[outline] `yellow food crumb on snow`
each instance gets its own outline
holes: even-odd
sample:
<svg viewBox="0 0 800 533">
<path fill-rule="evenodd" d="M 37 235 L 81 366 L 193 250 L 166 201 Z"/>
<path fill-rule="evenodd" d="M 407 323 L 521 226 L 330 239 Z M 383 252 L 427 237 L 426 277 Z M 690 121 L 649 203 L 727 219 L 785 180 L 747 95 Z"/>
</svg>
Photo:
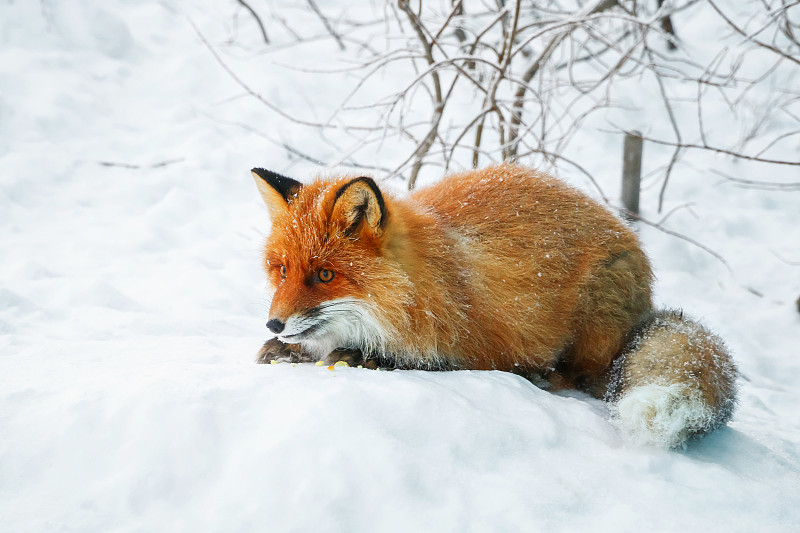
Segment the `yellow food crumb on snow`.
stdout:
<svg viewBox="0 0 800 533">
<path fill-rule="evenodd" d="M 315 363 L 316 366 L 320 366 L 320 367 L 325 365 L 324 361 L 320 360 Z"/>
<path fill-rule="evenodd" d="M 278 361 L 276 360 L 272 360 L 271 359 L 270 364 L 278 364 Z"/>
<path fill-rule="evenodd" d="M 338 361 L 333 365 L 336 367 L 349 367 L 350 365 L 345 361 Z"/>
</svg>

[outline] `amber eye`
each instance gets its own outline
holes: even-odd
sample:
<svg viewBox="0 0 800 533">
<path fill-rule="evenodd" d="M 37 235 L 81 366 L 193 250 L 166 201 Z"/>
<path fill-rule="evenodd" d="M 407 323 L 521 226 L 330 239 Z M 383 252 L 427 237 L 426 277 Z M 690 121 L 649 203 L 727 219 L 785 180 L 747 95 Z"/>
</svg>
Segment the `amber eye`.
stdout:
<svg viewBox="0 0 800 533">
<path fill-rule="evenodd" d="M 332 270 L 323 269 L 318 272 L 318 277 L 321 282 L 325 283 L 329 282 L 334 278 L 335 274 Z"/>
<path fill-rule="evenodd" d="M 285 265 L 281 265 L 280 268 L 280 273 L 281 277 L 285 279 L 287 275 L 287 270 Z"/>
</svg>

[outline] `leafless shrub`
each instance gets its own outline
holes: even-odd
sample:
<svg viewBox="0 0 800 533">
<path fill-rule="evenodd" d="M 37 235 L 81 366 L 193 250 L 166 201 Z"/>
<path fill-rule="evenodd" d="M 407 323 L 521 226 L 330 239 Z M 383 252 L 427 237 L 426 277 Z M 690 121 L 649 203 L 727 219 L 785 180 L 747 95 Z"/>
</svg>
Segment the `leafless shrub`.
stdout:
<svg viewBox="0 0 800 533">
<path fill-rule="evenodd" d="M 701 7 L 698 0 L 544 0 L 539 2 L 503 0 L 441 0 L 434 2 L 399 0 L 385 4 L 382 18 L 354 21 L 340 14 L 334 18 L 309 0 L 307 4 L 324 24 L 325 34 L 342 51 L 349 40 L 354 44 L 349 66 L 316 72 L 320 75 L 348 73 L 353 81 L 352 90 L 324 121 L 292 116 L 270 104 L 228 69 L 238 82 L 277 114 L 350 145 L 325 164 L 375 167 L 376 161 L 368 155 L 391 142 L 394 161 L 382 167 L 386 174 L 404 176 L 412 189 L 424 168 L 449 169 L 505 160 L 536 159 L 538 165 L 568 166 L 592 180 L 601 196 L 606 197 L 589 169 L 569 151 L 577 133 L 590 125 L 598 135 L 617 135 L 635 128 L 623 110 L 636 106 L 620 97 L 620 87 L 633 83 L 649 86 L 661 101 L 661 116 L 651 121 L 659 125 L 643 132 L 644 141 L 671 147 L 670 159 L 655 172 L 661 180 L 659 210 L 673 169 L 687 150 L 704 150 L 762 164 L 800 166 L 800 161 L 786 160 L 779 155 L 800 136 L 800 77 L 775 74 L 800 67 L 800 2 L 787 0 L 751 0 L 737 10 L 713 0 L 707 2 L 731 34 L 713 53 L 688 49 L 680 40 L 681 28 L 673 26 L 676 14 Z M 726 105 L 735 127 L 708 127 L 709 92 L 715 92 L 713 106 Z M 402 72 L 403 86 L 385 88 L 379 97 L 373 89 L 387 71 Z M 750 94 L 767 82 L 770 86 L 770 98 L 755 109 L 747 102 Z M 312 161 L 323 159 L 294 146 L 287 149 Z M 298 35 L 288 46 L 302 46 L 309 38 Z M 695 120 L 685 121 L 687 106 L 693 106 Z M 621 110 L 608 119 L 605 111 Z M 732 138 L 731 131 L 741 131 L 739 138 Z M 598 118 L 607 128 L 598 129 Z"/>
</svg>

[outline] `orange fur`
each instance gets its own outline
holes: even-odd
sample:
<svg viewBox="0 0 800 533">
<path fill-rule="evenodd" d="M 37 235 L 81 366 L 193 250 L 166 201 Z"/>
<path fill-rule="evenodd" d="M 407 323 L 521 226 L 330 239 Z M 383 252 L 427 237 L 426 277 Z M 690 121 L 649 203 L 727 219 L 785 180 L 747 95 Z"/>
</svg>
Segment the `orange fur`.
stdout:
<svg viewBox="0 0 800 533">
<path fill-rule="evenodd" d="M 354 177 L 319 180 L 304 186 L 285 209 L 273 211 L 273 229 L 266 247 L 266 267 L 275 290 L 270 317 L 286 320 L 289 316 L 335 298 L 348 296 L 374 302 L 378 319 L 394 341 L 385 349 L 404 366 L 444 366 L 457 368 L 492 369 L 547 375 L 560 386 L 594 386 L 596 380 L 604 381 L 614 357 L 619 353 L 631 328 L 650 307 L 651 270 L 634 234 L 598 203 L 550 176 L 508 163 L 483 170 L 453 175 L 404 199 L 383 194 L 387 215 L 384 227 L 375 232 L 365 222 L 357 238 L 343 235 L 347 223 L 334 207 L 337 192 Z M 331 284 L 308 284 L 308 279 L 322 267 L 338 273 Z M 290 272 L 284 281 L 278 273 L 281 264 Z"/>
</svg>

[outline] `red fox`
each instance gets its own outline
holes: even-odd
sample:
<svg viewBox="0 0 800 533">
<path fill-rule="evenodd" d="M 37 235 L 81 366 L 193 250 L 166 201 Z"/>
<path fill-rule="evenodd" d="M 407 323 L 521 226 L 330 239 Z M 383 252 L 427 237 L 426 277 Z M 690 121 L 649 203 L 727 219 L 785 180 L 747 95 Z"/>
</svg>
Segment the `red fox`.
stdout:
<svg viewBox="0 0 800 533">
<path fill-rule="evenodd" d="M 615 419 L 639 441 L 667 447 L 681 447 L 688 438 L 708 432 L 730 419 L 736 400 L 735 366 L 721 339 L 678 312 L 654 310 L 651 296 L 652 270 L 635 234 L 606 209 L 582 193 L 541 172 L 510 164 L 452 175 L 402 198 L 383 192 L 371 177 L 355 176 L 321 179 L 308 184 L 256 167 L 252 172 L 273 221 L 264 254 L 265 270 L 274 291 L 267 326 L 277 338 L 267 342 L 259 355 L 262 363 L 295 350 L 332 362 L 356 352 L 366 361 L 397 368 L 498 370 L 514 372 L 556 390 L 573 387 L 610 401 Z"/>
</svg>

